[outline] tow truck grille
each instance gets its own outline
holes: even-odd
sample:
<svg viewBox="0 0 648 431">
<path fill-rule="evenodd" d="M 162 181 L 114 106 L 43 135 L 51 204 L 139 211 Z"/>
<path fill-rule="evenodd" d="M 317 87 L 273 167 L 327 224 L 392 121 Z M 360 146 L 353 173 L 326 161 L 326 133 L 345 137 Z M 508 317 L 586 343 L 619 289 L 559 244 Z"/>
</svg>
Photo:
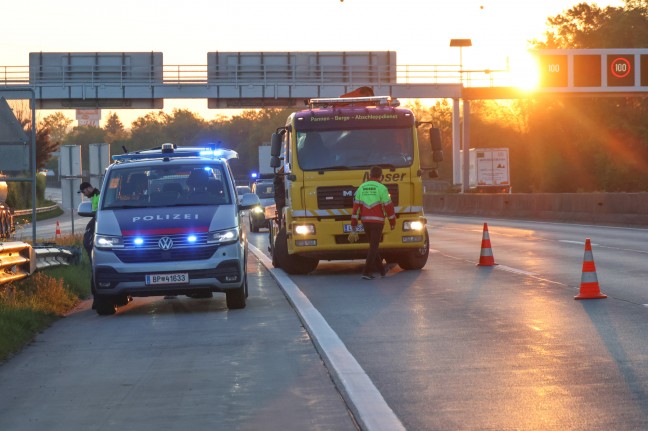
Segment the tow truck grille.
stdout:
<svg viewBox="0 0 648 431">
<path fill-rule="evenodd" d="M 341 186 L 337 186 L 317 187 L 317 195 L 318 209 L 328 209 L 351 208 L 353 207 L 353 198 L 357 187 L 349 185 L 345 185 Z M 387 184 L 386 186 L 389 192 L 394 205 L 398 205 L 399 201 L 398 184 Z"/>
</svg>

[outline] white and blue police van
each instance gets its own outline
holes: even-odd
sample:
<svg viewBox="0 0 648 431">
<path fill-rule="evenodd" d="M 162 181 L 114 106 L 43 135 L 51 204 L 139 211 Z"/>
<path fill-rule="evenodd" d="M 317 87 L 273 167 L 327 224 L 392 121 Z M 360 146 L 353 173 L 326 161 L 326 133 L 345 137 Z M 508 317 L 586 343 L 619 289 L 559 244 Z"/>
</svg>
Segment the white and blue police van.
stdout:
<svg viewBox="0 0 648 431">
<path fill-rule="evenodd" d="M 241 211 L 260 205 L 259 198 L 253 193 L 237 196 L 233 176 L 227 160 L 237 156 L 234 151 L 215 148 L 176 147 L 172 144 L 164 144 L 158 148 L 113 156 L 113 163 L 107 168 L 96 213 L 92 211 L 91 202 L 82 202 L 78 210 L 79 216 L 95 216 L 95 230 L 92 253 L 92 290 L 94 298 L 93 307 L 100 316 L 114 314 L 117 307 L 128 303 L 133 297 L 179 295 L 202 298 L 211 297 L 213 292 L 224 292 L 228 309 L 240 309 L 245 307 L 248 294 L 246 268 L 248 248 L 247 240 L 241 221 Z"/>
</svg>

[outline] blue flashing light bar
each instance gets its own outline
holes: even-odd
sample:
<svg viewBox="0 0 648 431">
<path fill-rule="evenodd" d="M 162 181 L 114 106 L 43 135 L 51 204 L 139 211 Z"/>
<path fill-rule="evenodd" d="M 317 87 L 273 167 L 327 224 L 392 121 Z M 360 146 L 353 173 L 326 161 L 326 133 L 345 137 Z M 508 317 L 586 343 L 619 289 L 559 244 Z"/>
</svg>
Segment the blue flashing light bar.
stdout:
<svg viewBox="0 0 648 431">
<path fill-rule="evenodd" d="M 114 155 L 112 157 L 113 161 L 141 160 L 142 159 L 157 159 L 165 157 L 171 158 L 186 157 L 198 157 L 214 159 L 224 159 L 228 160 L 239 157 L 237 151 L 222 148 L 204 147 L 178 147 L 171 144 L 163 144 L 161 147 L 152 149 L 132 152 L 130 153 Z"/>
</svg>

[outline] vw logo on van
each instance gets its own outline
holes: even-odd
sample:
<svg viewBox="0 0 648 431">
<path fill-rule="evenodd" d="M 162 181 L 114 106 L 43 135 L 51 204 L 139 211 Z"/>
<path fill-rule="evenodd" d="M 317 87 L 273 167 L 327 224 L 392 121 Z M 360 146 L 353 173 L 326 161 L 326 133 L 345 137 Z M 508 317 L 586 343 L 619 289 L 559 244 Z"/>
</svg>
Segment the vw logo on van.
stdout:
<svg viewBox="0 0 648 431">
<path fill-rule="evenodd" d="M 158 247 L 163 250 L 170 250 L 173 246 L 173 241 L 170 237 L 166 236 L 159 239 L 158 243 Z"/>
</svg>

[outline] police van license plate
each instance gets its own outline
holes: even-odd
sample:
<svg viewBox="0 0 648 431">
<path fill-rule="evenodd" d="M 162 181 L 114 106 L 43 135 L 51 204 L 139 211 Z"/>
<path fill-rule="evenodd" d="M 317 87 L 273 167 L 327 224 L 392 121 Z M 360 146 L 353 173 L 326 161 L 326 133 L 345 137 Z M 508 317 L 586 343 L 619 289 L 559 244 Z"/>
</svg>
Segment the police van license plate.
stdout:
<svg viewBox="0 0 648 431">
<path fill-rule="evenodd" d="M 351 224 L 345 224 L 344 227 L 344 233 L 349 233 L 353 231 L 353 228 Z M 364 232 L 364 228 L 362 224 L 358 224 L 356 228 L 356 231 L 359 232 Z"/>
<path fill-rule="evenodd" d="M 145 280 L 146 285 L 157 285 L 180 284 L 185 284 L 189 282 L 189 277 L 188 273 L 173 273 L 171 274 L 158 274 L 146 275 Z"/>
</svg>

